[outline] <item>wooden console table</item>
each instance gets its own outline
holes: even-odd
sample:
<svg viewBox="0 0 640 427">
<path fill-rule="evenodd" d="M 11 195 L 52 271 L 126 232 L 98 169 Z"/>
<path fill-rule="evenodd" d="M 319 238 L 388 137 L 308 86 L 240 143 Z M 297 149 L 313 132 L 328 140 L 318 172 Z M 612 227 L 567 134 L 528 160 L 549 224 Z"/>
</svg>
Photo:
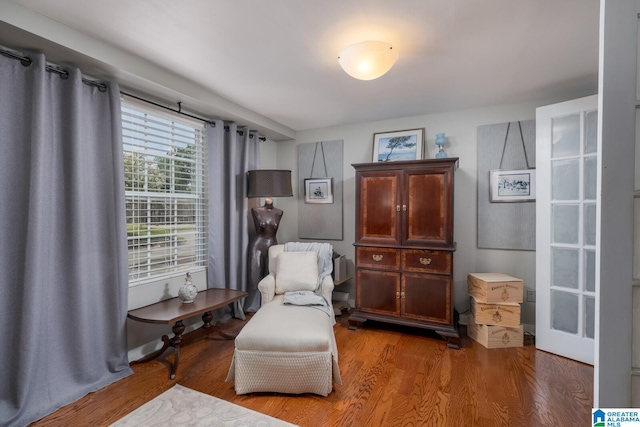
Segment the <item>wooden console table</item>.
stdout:
<svg viewBox="0 0 640 427">
<path fill-rule="evenodd" d="M 245 292 L 227 289 L 209 289 L 198 293 L 194 302 L 185 304 L 178 298 L 173 298 L 129 311 L 127 317 L 140 322 L 159 324 L 173 324 L 172 330 L 174 335 L 171 339 L 166 335 L 162 335 L 163 346 L 158 350 L 130 364 L 135 364 L 150 361 L 158 357 L 166 351 L 168 347 L 175 347 L 175 352 L 174 362 L 171 366 L 170 379 L 174 379 L 178 367 L 180 347 L 187 344 L 212 332 L 216 332 L 224 338 L 229 339 L 236 338 L 223 332 L 217 323 L 212 326 L 211 322 L 213 318 L 212 311 L 249 295 Z M 185 328 L 182 320 L 201 314 L 204 325 L 198 329 L 183 335 Z"/>
</svg>

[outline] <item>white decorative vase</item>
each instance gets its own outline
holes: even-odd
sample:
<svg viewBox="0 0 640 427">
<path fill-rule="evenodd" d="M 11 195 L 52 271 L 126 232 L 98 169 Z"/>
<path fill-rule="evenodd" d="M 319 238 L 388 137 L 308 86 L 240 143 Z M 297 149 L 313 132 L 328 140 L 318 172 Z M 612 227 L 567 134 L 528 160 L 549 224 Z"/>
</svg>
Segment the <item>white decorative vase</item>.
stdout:
<svg viewBox="0 0 640 427">
<path fill-rule="evenodd" d="M 185 282 L 180 288 L 178 294 L 179 297 L 182 301 L 182 303 L 192 303 L 195 299 L 198 292 L 196 286 L 192 282 L 191 276 L 189 272 L 186 272 Z"/>
</svg>

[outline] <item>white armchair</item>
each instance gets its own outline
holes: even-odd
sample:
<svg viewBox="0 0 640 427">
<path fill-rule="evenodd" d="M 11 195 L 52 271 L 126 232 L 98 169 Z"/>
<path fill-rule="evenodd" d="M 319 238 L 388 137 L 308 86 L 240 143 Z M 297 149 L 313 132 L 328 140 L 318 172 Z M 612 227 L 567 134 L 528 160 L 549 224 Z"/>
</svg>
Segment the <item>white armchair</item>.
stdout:
<svg viewBox="0 0 640 427">
<path fill-rule="evenodd" d="M 284 252 L 285 245 L 279 244 L 270 247 L 268 252 L 269 258 L 269 274 L 260 281 L 258 285 L 258 288 L 261 294 L 261 305 L 271 302 L 277 294 L 276 293 L 276 289 L 277 259 L 280 254 Z M 323 278 L 321 285 L 321 293 L 329 303 L 332 301 L 332 294 L 334 287 L 334 283 L 331 275 L 328 275 Z"/>
<path fill-rule="evenodd" d="M 259 392 L 274 392 L 295 394 L 312 393 L 326 396 L 333 390 L 333 382 L 341 384 L 337 347 L 333 330 L 335 319 L 330 302 L 334 285 L 330 273 L 322 279 L 319 290 L 328 303 L 328 309 L 309 306 L 284 304 L 284 293 L 288 291 L 315 290 L 318 285 L 318 265 L 316 253 L 302 252 L 292 254 L 284 251 L 284 245 L 274 245 L 269 250 L 269 273 L 258 285 L 262 298 L 261 307 L 244 327 L 235 339 L 235 350 L 227 381 L 235 381 L 236 394 Z M 315 269 L 309 259 L 316 263 Z"/>
</svg>

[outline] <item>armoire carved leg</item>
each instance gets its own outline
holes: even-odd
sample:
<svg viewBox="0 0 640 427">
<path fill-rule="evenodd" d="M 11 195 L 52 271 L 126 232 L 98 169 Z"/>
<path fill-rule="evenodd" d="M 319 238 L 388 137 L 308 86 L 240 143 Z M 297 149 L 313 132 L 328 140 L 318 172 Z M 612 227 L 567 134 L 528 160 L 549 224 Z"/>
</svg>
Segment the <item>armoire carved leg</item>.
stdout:
<svg viewBox="0 0 640 427">
<path fill-rule="evenodd" d="M 349 326 L 348 327 L 349 330 L 353 330 L 354 331 L 361 327 L 364 322 L 366 322 L 367 319 L 360 318 L 356 318 L 355 319 L 353 315 L 348 319 Z"/>
<path fill-rule="evenodd" d="M 436 331 L 436 333 L 437 333 L 447 341 L 447 347 L 449 348 L 456 349 L 460 349 L 460 345 L 461 343 L 459 335 L 457 334 L 448 333 L 444 332 Z"/>
</svg>

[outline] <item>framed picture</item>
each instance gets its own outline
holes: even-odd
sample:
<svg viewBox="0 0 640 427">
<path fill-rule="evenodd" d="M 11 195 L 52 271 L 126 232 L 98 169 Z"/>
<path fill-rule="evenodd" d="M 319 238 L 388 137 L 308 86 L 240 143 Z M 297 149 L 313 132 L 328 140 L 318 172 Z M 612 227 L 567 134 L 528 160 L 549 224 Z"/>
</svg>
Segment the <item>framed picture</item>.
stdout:
<svg viewBox="0 0 640 427">
<path fill-rule="evenodd" d="M 415 129 L 380 133 L 374 133 L 373 144 L 373 162 L 383 162 L 409 160 L 417 160 L 422 159 L 424 144 L 424 138 L 425 128 Z"/>
<path fill-rule="evenodd" d="M 526 169 L 524 170 L 490 170 L 490 202 L 515 202 L 536 201 L 535 169 Z"/>
<path fill-rule="evenodd" d="M 304 180 L 305 198 L 305 203 L 333 204 L 333 178 L 310 178 Z"/>
</svg>

